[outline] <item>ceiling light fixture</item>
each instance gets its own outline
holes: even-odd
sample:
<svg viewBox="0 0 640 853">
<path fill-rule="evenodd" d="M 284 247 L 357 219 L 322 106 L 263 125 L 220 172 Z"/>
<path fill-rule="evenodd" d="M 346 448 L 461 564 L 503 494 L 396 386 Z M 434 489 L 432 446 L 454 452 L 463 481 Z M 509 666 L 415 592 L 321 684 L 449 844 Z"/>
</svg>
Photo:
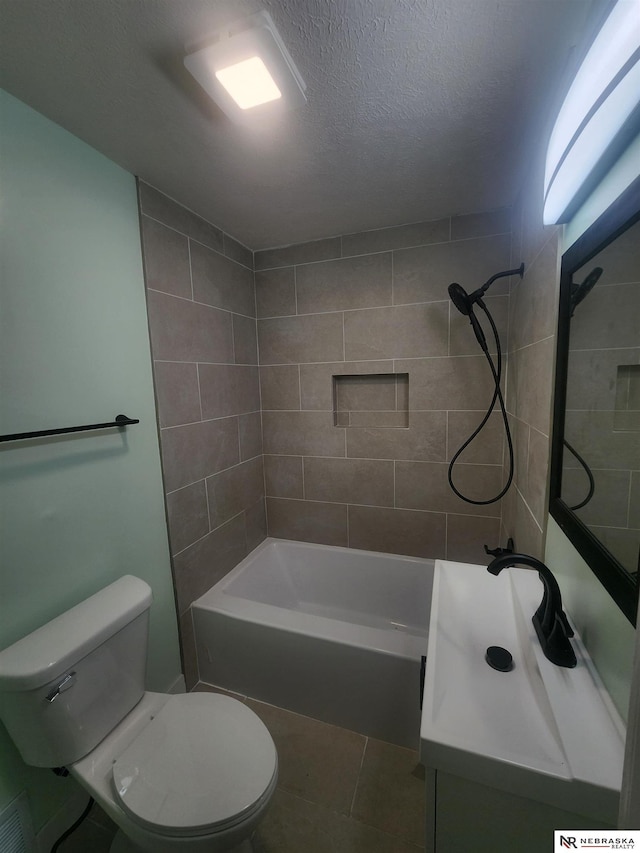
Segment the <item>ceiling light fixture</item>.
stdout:
<svg viewBox="0 0 640 853">
<path fill-rule="evenodd" d="M 544 187 L 544 224 L 567 223 L 640 130 L 640 25 L 638 17 L 640 6 L 639 0 L 618 0 L 600 30 L 579 69 L 560 110 L 551 135 L 547 151 Z"/>
<path fill-rule="evenodd" d="M 218 32 L 210 44 L 186 56 L 184 60 L 185 66 L 214 101 L 232 118 L 238 119 L 257 107 L 269 104 L 271 109 L 277 103 L 281 109 L 293 108 L 306 102 L 305 91 L 306 87 L 269 14 L 263 11 Z"/>
</svg>

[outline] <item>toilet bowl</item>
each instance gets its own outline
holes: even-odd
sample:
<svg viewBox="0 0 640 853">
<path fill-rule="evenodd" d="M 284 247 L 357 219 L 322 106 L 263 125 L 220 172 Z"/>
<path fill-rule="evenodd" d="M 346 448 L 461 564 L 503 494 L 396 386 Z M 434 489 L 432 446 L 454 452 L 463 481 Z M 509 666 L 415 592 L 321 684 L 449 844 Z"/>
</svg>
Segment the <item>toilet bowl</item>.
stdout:
<svg viewBox="0 0 640 853">
<path fill-rule="evenodd" d="M 115 853 L 192 853 L 238 853 L 251 850 L 250 837 L 271 801 L 277 782 L 277 752 L 269 732 L 255 713 L 243 703 L 224 694 L 204 693 L 170 695 L 143 691 L 142 683 L 150 601 L 150 588 L 137 578 L 126 576 L 0 653 L 0 716 L 27 763 L 44 767 L 64 766 L 120 828 L 111 849 Z"/>
<path fill-rule="evenodd" d="M 253 832 L 269 804 L 277 783 L 277 752 L 266 727 L 248 707 L 235 699 L 220 694 L 200 693 L 172 695 L 145 693 L 139 704 L 91 753 L 69 766 L 70 772 L 136 846 L 125 847 L 121 840 L 116 849 L 140 850 L 161 853 L 176 851 L 231 851 Z"/>
</svg>

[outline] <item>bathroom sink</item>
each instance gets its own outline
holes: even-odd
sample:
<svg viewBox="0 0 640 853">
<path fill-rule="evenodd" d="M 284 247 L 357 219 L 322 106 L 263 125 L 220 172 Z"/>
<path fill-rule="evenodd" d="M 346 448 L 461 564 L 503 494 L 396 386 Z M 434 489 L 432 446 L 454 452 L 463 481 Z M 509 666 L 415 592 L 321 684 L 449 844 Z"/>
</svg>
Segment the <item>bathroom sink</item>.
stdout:
<svg viewBox="0 0 640 853">
<path fill-rule="evenodd" d="M 530 617 L 541 602 L 543 588 L 536 572 L 512 568 L 496 577 L 489 575 L 485 566 L 436 561 L 421 726 L 421 760 L 425 766 L 576 813 L 612 823 L 616 820 L 624 751 L 624 726 L 597 674 L 577 633 L 572 640 L 578 662 L 574 670 L 557 666 L 544 657 Z M 495 670 L 484 660 L 488 646 L 502 646 L 513 655 L 513 668 L 506 672 Z"/>
</svg>

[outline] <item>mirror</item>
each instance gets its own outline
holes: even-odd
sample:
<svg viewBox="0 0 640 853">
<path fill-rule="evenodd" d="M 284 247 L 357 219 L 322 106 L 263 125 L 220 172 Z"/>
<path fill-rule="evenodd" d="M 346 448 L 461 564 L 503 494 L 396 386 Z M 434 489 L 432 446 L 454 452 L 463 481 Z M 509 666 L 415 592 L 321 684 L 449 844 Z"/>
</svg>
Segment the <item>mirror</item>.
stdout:
<svg viewBox="0 0 640 853">
<path fill-rule="evenodd" d="M 640 564 L 640 178 L 568 249 L 562 260 L 551 475 L 550 512 L 633 624 L 636 618 Z"/>
</svg>

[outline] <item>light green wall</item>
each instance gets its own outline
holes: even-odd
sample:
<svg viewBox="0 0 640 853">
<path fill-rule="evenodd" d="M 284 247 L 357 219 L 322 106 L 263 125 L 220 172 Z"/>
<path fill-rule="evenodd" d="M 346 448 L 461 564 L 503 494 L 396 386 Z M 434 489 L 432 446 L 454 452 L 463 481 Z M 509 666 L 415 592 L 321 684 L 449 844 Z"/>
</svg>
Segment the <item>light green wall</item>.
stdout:
<svg viewBox="0 0 640 853">
<path fill-rule="evenodd" d="M 0 434 L 111 420 L 121 412 L 141 420 L 123 432 L 111 430 L 33 442 L 0 445 L 0 561 L 0 647 L 6 646 L 127 572 L 145 579 L 153 590 L 147 687 L 166 691 L 181 674 L 162 489 L 134 178 L 75 137 L 0 90 L 2 228 L 0 314 Z M 69 780 L 58 780 L 48 771 L 25 768 L 2 728 L 0 735 L 0 807 L 27 786 L 37 829 L 71 790 Z"/>
<path fill-rule="evenodd" d="M 567 607 L 611 696 L 622 716 L 626 719 L 631 681 L 635 631 L 557 524 L 549 516 L 548 523 L 545 559 L 557 575 Z M 638 136 L 595 191 L 566 226 L 563 235 L 563 251 L 567 250 L 630 184 L 640 174 L 640 138 Z"/>
<path fill-rule="evenodd" d="M 623 718 L 627 718 L 635 638 L 635 630 L 606 591 L 600 582 L 554 520 L 550 516 L 548 521 L 545 562 L 552 567 L 561 587 L 564 602 L 612 699 Z"/>
</svg>

